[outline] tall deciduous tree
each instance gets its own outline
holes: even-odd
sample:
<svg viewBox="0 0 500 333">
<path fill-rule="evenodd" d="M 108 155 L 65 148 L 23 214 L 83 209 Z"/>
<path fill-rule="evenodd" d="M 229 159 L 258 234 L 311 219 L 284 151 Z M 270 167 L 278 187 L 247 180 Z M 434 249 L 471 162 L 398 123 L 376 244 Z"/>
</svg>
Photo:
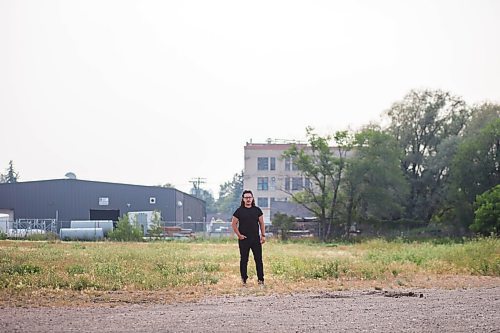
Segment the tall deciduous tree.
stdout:
<svg viewBox="0 0 500 333">
<path fill-rule="evenodd" d="M 495 121 L 500 118 L 500 105 L 487 103 L 471 107 L 471 118 L 466 124 L 462 135 L 447 138 L 441 143 L 437 154 L 430 159 L 431 167 L 443 170 L 441 186 L 437 189 L 439 200 L 435 200 L 433 204 L 439 206 L 432 218 L 434 222 L 446 224 L 455 228 L 458 232 L 462 233 L 468 231 L 468 226 L 473 218 L 472 203 L 473 198 L 471 196 L 467 199 L 458 182 L 458 176 L 463 160 L 456 156 L 460 146 L 469 142 L 474 141 L 484 128 Z M 453 164 L 458 169 L 454 170 Z M 471 173 L 470 177 L 475 177 Z"/>
<path fill-rule="evenodd" d="M 394 136 L 405 154 L 401 164 L 402 169 L 410 183 L 410 196 L 406 208 L 406 217 L 429 222 L 436 208 L 433 202 L 439 198 L 437 189 L 442 185 L 442 177 L 446 172 L 446 168 L 430 168 L 431 159 L 439 153 L 440 144 L 448 138 L 459 135 L 463 130 L 469 118 L 470 112 L 465 103 L 461 98 L 454 96 L 447 92 L 426 90 L 418 91 L 414 90 L 405 96 L 403 100 L 395 103 L 387 113 L 391 121 L 389 128 L 390 133 Z"/>
<path fill-rule="evenodd" d="M 403 203 L 407 200 L 408 190 L 408 184 L 400 167 L 402 152 L 394 138 L 375 127 L 370 127 L 356 133 L 354 143 L 353 156 L 349 159 L 346 177 L 347 211 L 346 211 L 348 226 L 355 222 L 374 220 L 396 220 L 400 218 L 403 211 Z"/>
<path fill-rule="evenodd" d="M 471 109 L 471 119 L 466 125 L 464 132 L 464 137 L 468 137 L 476 135 L 479 131 L 491 123 L 495 121 L 500 118 L 500 104 L 486 103 L 481 104 L 473 106 Z"/>
<path fill-rule="evenodd" d="M 500 183 L 500 119 L 497 119 L 490 123 L 476 134 L 465 138 L 458 148 L 456 155 L 454 157 L 451 169 L 451 187 L 450 196 L 454 204 L 453 211 L 453 215 L 463 227 L 471 224 L 473 216 L 473 206 L 476 196 L 492 188 Z"/>
<path fill-rule="evenodd" d="M 339 226 L 342 222 L 339 218 L 340 209 L 341 209 L 339 201 L 340 195 L 340 190 L 346 165 L 345 161 L 348 153 L 351 149 L 352 139 L 347 131 L 336 132 L 333 136 L 329 135 L 323 137 L 315 134 L 313 129 L 309 127 L 306 129 L 308 144 L 305 148 L 294 145 L 282 155 L 286 158 L 292 158 L 298 169 L 305 178 L 310 182 L 310 186 L 305 186 L 302 192 L 294 193 L 289 193 L 294 201 L 300 204 L 310 211 L 319 219 L 320 225 L 320 238 L 325 239 L 330 238 L 332 231 L 332 226 Z M 336 144 L 334 148 L 329 145 L 332 141 Z"/>
</svg>

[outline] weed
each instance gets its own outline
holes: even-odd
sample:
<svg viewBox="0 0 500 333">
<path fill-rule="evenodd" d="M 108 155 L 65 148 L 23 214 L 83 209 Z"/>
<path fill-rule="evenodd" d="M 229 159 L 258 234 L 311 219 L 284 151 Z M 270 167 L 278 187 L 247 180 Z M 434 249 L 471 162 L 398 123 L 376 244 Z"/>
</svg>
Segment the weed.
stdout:
<svg viewBox="0 0 500 333">
<path fill-rule="evenodd" d="M 37 274 L 41 272 L 42 271 L 41 267 L 37 266 L 38 265 L 24 264 L 18 264 L 20 265 L 15 265 L 10 267 L 6 269 L 6 273 L 9 275 L 15 275 L 13 274 L 22 275 Z"/>
<path fill-rule="evenodd" d="M 201 271 L 208 272 L 216 272 L 220 271 L 220 264 L 216 263 L 204 262 L 201 265 Z"/>
<path fill-rule="evenodd" d="M 160 263 L 156 265 L 156 269 L 164 276 L 166 277 L 171 276 L 175 276 L 182 275 L 186 273 L 187 273 L 187 269 L 183 264 L 176 262 L 172 263 Z"/>
<path fill-rule="evenodd" d="M 279 261 L 273 261 L 269 264 L 271 265 L 271 270 L 274 275 L 279 275 L 277 276 L 284 275 L 287 273 L 286 266 L 283 262 Z"/>
<path fill-rule="evenodd" d="M 366 269 L 362 269 L 361 272 L 361 278 L 366 280 L 370 280 L 374 279 L 375 275 L 372 270 Z"/>
<path fill-rule="evenodd" d="M 74 243 L 72 246 L 73 249 L 78 249 L 76 250 L 81 249 L 86 249 L 86 246 L 80 243 Z"/>
<path fill-rule="evenodd" d="M 79 291 L 92 288 L 93 286 L 92 282 L 87 279 L 88 278 L 83 277 L 79 277 L 77 280 L 70 284 L 70 289 Z"/>
<path fill-rule="evenodd" d="M 59 238 L 57 234 L 51 232 L 47 232 L 47 233 L 36 234 L 32 234 L 27 237 L 27 240 L 34 241 L 57 241 Z"/>
<path fill-rule="evenodd" d="M 339 269 L 339 263 L 338 261 L 334 261 L 332 262 L 328 262 L 324 264 L 314 268 L 312 271 L 307 273 L 305 277 L 320 278 L 333 278 L 338 279 L 340 274 Z"/>
<path fill-rule="evenodd" d="M 67 273 L 71 275 L 83 274 L 85 273 L 85 269 L 83 266 L 76 264 L 75 265 L 69 266 L 67 269 Z"/>
</svg>

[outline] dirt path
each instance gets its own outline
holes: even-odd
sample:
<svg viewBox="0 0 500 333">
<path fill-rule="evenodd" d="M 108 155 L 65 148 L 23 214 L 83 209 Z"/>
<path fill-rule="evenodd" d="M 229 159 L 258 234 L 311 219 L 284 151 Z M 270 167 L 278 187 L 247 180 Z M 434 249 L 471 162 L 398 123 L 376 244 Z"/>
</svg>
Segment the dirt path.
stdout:
<svg viewBox="0 0 500 333">
<path fill-rule="evenodd" d="M 8 307 L 0 309 L 0 332 L 251 332 L 422 332 L 500 332 L 500 286 L 495 287 L 452 290 L 432 289 L 385 291 L 355 291 L 321 292 L 297 294 L 256 296 L 254 291 L 248 290 L 246 296 L 212 297 L 197 302 L 187 303 L 113 306 L 75 307 L 44 307 L 28 308 Z"/>
</svg>

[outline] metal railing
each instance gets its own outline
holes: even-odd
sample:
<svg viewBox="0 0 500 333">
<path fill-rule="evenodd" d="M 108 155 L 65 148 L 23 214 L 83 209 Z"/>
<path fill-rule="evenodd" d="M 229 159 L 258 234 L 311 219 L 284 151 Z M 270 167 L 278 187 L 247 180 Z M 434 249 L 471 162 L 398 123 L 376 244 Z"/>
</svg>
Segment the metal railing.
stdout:
<svg viewBox="0 0 500 333">
<path fill-rule="evenodd" d="M 31 235 L 52 233 L 56 234 L 58 232 L 57 223 L 55 219 L 19 219 L 14 221 L 0 220 L 0 231 L 8 237 L 11 238 L 25 238 Z"/>
</svg>

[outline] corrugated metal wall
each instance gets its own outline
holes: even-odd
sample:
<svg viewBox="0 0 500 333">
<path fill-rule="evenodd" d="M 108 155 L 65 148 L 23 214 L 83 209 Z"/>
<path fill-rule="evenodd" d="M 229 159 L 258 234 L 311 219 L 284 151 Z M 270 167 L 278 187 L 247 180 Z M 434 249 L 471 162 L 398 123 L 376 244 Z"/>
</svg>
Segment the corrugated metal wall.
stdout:
<svg viewBox="0 0 500 333">
<path fill-rule="evenodd" d="M 81 220 L 89 219 L 90 210 L 120 210 L 120 216 L 131 211 L 146 211 L 157 210 L 161 212 L 162 219 L 166 221 L 185 221 L 189 215 L 193 221 L 204 221 L 205 215 L 205 202 L 175 189 L 158 187 L 88 181 L 72 179 L 53 180 L 0 184 L 0 210 L 14 210 L 14 218 L 56 218 L 60 221 Z M 178 201 L 182 201 L 182 206 L 178 205 Z M 107 201 L 107 205 L 101 204 Z"/>
</svg>

